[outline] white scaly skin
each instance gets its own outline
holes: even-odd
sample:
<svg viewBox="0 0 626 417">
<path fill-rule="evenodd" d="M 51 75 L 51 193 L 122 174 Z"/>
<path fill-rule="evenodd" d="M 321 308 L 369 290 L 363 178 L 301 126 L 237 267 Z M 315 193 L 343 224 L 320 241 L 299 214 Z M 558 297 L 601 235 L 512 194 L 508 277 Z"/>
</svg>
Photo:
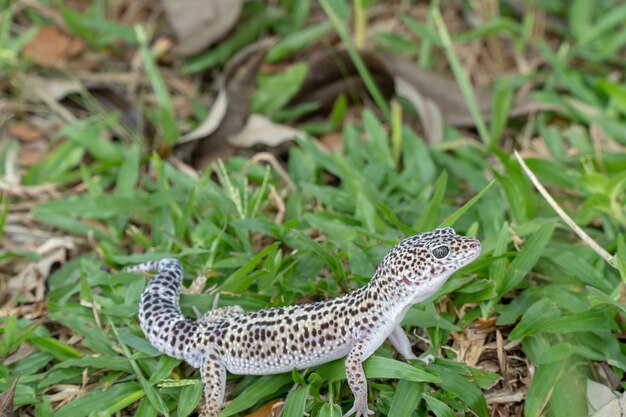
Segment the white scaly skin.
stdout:
<svg viewBox="0 0 626 417">
<path fill-rule="evenodd" d="M 203 417 L 217 417 L 224 401 L 226 371 L 236 374 L 261 375 L 275 374 L 319 365 L 347 355 L 345 363 L 347 379 L 355 398 L 353 407 L 343 416 L 363 417 L 373 413 L 367 405 L 367 386 L 362 364 L 387 338 L 405 359 L 415 359 L 409 341 L 400 324 L 409 308 L 435 294 L 452 273 L 476 259 L 481 252 L 478 239 L 457 235 L 452 228 L 442 228 L 405 239 L 392 249 L 384 258 L 371 281 L 366 286 L 336 299 L 309 304 L 272 308 L 246 313 L 238 306 L 214 309 L 195 321 L 182 316 L 179 306 L 179 295 L 183 272 L 179 262 L 170 258 L 131 267 L 127 271 L 158 271 L 157 275 L 148 285 L 143 293 L 139 311 L 140 324 L 148 340 L 160 351 L 170 356 L 185 360 L 193 366 L 201 369 L 205 398 Z"/>
</svg>

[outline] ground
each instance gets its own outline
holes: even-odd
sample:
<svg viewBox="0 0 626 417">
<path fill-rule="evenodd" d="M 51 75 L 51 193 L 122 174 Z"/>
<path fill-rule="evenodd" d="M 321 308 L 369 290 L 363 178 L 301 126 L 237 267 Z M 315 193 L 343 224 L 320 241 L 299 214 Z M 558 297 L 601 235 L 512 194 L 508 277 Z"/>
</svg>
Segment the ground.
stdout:
<svg viewBox="0 0 626 417">
<path fill-rule="evenodd" d="M 403 323 L 416 353 L 427 351 L 439 358 L 432 364 L 404 363 L 387 343 L 366 364 L 370 406 L 379 416 L 586 416 L 624 392 L 626 308 L 626 6 L 617 0 L 526 2 L 512 0 L 448 1 L 208 1 L 180 9 L 175 1 L 89 2 L 83 0 L 0 2 L 0 371 L 1 411 L 21 416 L 195 416 L 201 393 L 199 375 L 186 365 L 158 353 L 144 338 L 137 321 L 138 302 L 147 277 L 119 272 L 123 266 L 167 256 L 179 258 L 188 273 L 181 304 L 186 315 L 207 311 L 219 292 L 221 305 L 241 305 L 246 311 L 332 298 L 365 284 L 388 249 L 405 236 L 444 225 L 481 240 L 484 252 L 477 261 L 455 274 L 436 297 L 411 309 Z M 338 416 L 353 404 L 340 360 L 310 370 L 265 377 L 229 376 L 224 417 L 233 415 Z M 556 200 L 552 205 L 537 190 L 538 185 Z"/>
</svg>

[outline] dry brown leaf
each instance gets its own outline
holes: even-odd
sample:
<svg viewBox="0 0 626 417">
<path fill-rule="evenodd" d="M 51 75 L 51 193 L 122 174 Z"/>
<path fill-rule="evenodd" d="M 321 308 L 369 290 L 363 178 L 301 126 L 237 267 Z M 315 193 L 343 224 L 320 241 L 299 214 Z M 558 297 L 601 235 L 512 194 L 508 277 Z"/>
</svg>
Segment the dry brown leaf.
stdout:
<svg viewBox="0 0 626 417">
<path fill-rule="evenodd" d="M 14 297 L 18 294 L 22 294 L 32 291 L 36 291 L 36 298 L 32 301 L 42 301 L 45 294 L 45 282 L 50 275 L 53 267 L 65 264 L 70 257 L 70 253 L 76 249 L 78 240 L 72 236 L 49 238 L 35 250 L 42 257 L 38 261 L 29 263 L 16 275 L 8 280 L 7 287 L 10 297 Z"/>
<path fill-rule="evenodd" d="M 6 367 L 19 362 L 38 351 L 36 347 L 26 343 L 22 343 L 15 352 L 8 356 L 2 363 Z"/>
<path fill-rule="evenodd" d="M 28 100 L 39 101 L 38 97 L 32 94 L 32 90 L 39 90 L 45 93 L 50 98 L 56 101 L 60 101 L 69 95 L 80 92 L 84 87 L 79 80 L 75 79 L 59 78 L 44 78 L 36 76 L 30 76 L 25 78 L 24 85 L 25 87 L 24 98 Z"/>
<path fill-rule="evenodd" d="M 321 143 L 328 151 L 332 152 L 336 151 L 342 154 L 344 149 L 343 142 L 343 134 L 339 132 L 331 132 L 321 137 L 320 140 Z"/>
<path fill-rule="evenodd" d="M 120 115 L 120 122 L 135 132 L 143 135 L 144 127 L 144 121 L 143 116 L 136 105 L 130 98 L 123 83 L 117 83 L 100 81 L 58 78 L 43 78 L 35 76 L 25 78 L 24 98 L 35 102 L 49 100 L 60 102 L 71 96 L 86 92 L 96 100 L 105 112 L 118 111 Z"/>
<path fill-rule="evenodd" d="M 175 153 L 181 159 L 186 160 L 191 159 L 193 166 L 201 171 L 206 165 L 220 157 L 224 157 L 234 153 L 234 149 L 227 144 L 226 140 L 236 134 L 244 127 L 249 116 L 251 94 L 253 93 L 255 79 L 269 46 L 275 41 L 270 38 L 266 38 L 248 46 L 234 56 L 226 66 L 220 88 L 220 92 L 205 121 L 192 131 L 184 135 L 176 147 Z"/>
<path fill-rule="evenodd" d="M 285 142 L 293 140 L 298 137 L 303 138 L 305 133 L 297 129 L 284 125 L 277 124 L 273 122 L 268 118 L 262 115 L 252 114 L 248 119 L 243 129 L 234 135 L 226 139 L 230 145 L 242 148 L 246 148 L 261 144 L 272 147 L 275 147 Z"/>
<path fill-rule="evenodd" d="M 43 132 L 41 130 L 34 127 L 29 124 L 25 123 L 21 123 L 13 123 L 8 126 L 8 134 L 24 142 L 31 142 L 39 139 L 43 136 Z"/>
<path fill-rule="evenodd" d="M 396 78 L 400 78 L 423 96 L 433 101 L 438 106 L 445 121 L 454 126 L 474 126 L 473 120 L 457 82 L 453 79 L 441 75 L 437 73 L 420 68 L 413 62 L 401 56 L 389 53 L 385 53 L 380 56 L 388 66 L 389 70 Z M 475 87 L 474 92 L 479 109 L 486 117 L 491 115 L 491 93 L 484 89 Z M 395 90 L 398 95 L 403 96 L 404 90 Z M 409 101 L 411 101 L 411 96 L 405 96 Z M 417 104 L 413 103 L 417 110 L 419 110 Z"/>
<path fill-rule="evenodd" d="M 353 63 L 345 49 L 336 48 L 323 50 L 312 55 L 307 62 L 308 70 L 306 77 L 297 93 L 290 100 L 287 106 L 292 106 L 300 103 L 313 102 L 317 103 L 319 107 L 318 113 L 325 114 L 330 112 L 334 103 L 338 96 L 343 94 L 351 103 L 362 102 L 368 99 L 367 90 Z M 388 99 L 392 97 L 394 90 L 393 79 L 384 63 L 372 54 L 362 52 L 362 57 L 382 94 Z"/>
<path fill-rule="evenodd" d="M 602 383 L 607 386 L 614 390 L 618 389 L 622 381 L 621 378 L 612 367 L 612 366 L 607 363 L 603 362 L 599 362 L 595 364 L 595 375 L 597 376 L 598 382 Z"/>
<path fill-rule="evenodd" d="M 29 167 L 38 163 L 42 161 L 46 156 L 45 152 L 40 150 L 30 149 L 25 149 L 20 151 L 18 159 L 19 165 L 22 167 Z"/>
<path fill-rule="evenodd" d="M 437 103 L 424 95 L 407 80 L 400 76 L 394 77 L 395 84 L 395 88 L 399 96 L 403 97 L 411 103 L 420 117 L 424 132 L 429 143 L 434 145 L 442 143 L 444 139 L 444 124 L 443 115 L 441 109 Z"/>
<path fill-rule="evenodd" d="M 233 28 L 236 23 L 241 12 L 242 0 L 188 0 L 184 1 L 170 0 L 160 0 L 165 10 L 168 21 L 176 33 L 179 42 L 175 50 L 179 55 L 186 56 L 196 54 L 217 41 Z"/>
<path fill-rule="evenodd" d="M 47 26 L 39 28 L 34 38 L 26 44 L 23 50 L 23 54 L 28 57 L 41 66 L 52 67 L 62 67 L 66 65 L 68 59 L 81 53 L 84 48 L 84 43 L 82 39 L 67 34 L 57 27 Z"/>
<path fill-rule="evenodd" d="M 474 121 L 456 80 L 419 67 L 413 62 L 397 54 L 362 51 L 361 56 L 384 96 L 389 99 L 394 93 L 408 100 L 414 107 L 419 115 L 425 133 L 431 144 L 439 143 L 443 140 L 444 122 L 457 127 L 474 127 Z M 319 106 L 319 113 L 328 113 L 339 94 L 343 94 L 352 102 L 365 99 L 366 90 L 347 52 L 342 49 L 330 49 L 316 54 L 308 61 L 309 71 L 300 89 L 290 101 L 289 106 L 306 102 L 316 102 Z M 509 112 L 510 116 L 518 116 L 542 110 L 553 110 L 556 106 L 531 101 L 523 97 L 515 99 Z M 492 113 L 492 93 L 485 88 L 475 87 L 474 92 L 479 109 L 486 121 L 490 120 Z"/>
<path fill-rule="evenodd" d="M 484 346 L 488 333 L 471 327 L 469 327 L 458 333 L 452 333 L 452 337 L 454 341 L 452 348 L 458 352 L 458 360 L 470 366 L 476 366 L 480 358 L 484 351 Z"/>
<path fill-rule="evenodd" d="M 16 388 L 19 378 L 18 376 L 15 380 L 8 391 L 0 394 L 0 417 L 14 417 L 15 415 L 13 401 Z"/>
<path fill-rule="evenodd" d="M 487 404 L 506 404 L 514 402 L 520 402 L 524 401 L 527 393 L 527 389 L 518 389 L 514 390 L 508 389 L 492 392 L 486 394 L 485 397 Z"/>
<path fill-rule="evenodd" d="M 282 410 L 284 403 L 282 399 L 276 399 L 269 402 L 253 412 L 247 415 L 246 417 L 278 417 Z"/>
</svg>

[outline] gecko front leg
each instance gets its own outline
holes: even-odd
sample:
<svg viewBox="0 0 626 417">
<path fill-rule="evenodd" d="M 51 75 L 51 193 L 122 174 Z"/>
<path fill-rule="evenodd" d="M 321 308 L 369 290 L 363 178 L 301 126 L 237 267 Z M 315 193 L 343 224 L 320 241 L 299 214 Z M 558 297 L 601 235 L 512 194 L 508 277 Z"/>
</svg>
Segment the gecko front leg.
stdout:
<svg viewBox="0 0 626 417">
<path fill-rule="evenodd" d="M 392 345 L 405 360 L 409 360 L 418 359 L 418 358 L 412 351 L 410 342 L 406 334 L 399 324 L 397 325 L 392 332 L 388 337 Z"/>
<path fill-rule="evenodd" d="M 367 397 L 367 383 L 363 369 L 362 363 L 371 353 L 367 354 L 367 350 L 374 351 L 367 348 L 371 342 L 369 339 L 361 339 L 354 345 L 346 358 L 345 365 L 346 376 L 349 385 L 354 396 L 354 402 L 353 407 L 342 417 L 348 417 L 355 413 L 355 417 L 367 417 L 368 414 L 373 414 L 374 412 L 368 408 Z"/>
<path fill-rule="evenodd" d="M 226 381 L 226 369 L 215 353 L 209 352 L 203 359 L 201 371 L 202 380 L 204 385 L 204 409 L 201 414 L 201 417 L 218 417 L 220 411 L 224 400 Z"/>
<path fill-rule="evenodd" d="M 399 324 L 394 329 L 392 333 L 388 337 L 392 345 L 405 360 L 419 360 L 423 362 L 427 365 L 434 362 L 435 357 L 431 354 L 423 354 L 419 357 L 415 355 L 412 351 L 411 345 L 409 340 L 406 334 Z"/>
</svg>

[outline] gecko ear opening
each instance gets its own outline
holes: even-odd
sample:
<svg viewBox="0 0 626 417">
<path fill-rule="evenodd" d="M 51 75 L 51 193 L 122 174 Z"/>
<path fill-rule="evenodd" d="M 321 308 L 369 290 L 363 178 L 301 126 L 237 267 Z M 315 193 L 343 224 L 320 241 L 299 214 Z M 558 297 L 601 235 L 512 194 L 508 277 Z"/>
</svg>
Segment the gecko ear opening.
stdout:
<svg viewBox="0 0 626 417">
<path fill-rule="evenodd" d="M 424 274 L 413 275 L 411 276 L 405 274 L 400 276 L 397 278 L 400 280 L 405 284 L 408 285 L 415 285 L 427 279 L 427 276 Z"/>
</svg>

